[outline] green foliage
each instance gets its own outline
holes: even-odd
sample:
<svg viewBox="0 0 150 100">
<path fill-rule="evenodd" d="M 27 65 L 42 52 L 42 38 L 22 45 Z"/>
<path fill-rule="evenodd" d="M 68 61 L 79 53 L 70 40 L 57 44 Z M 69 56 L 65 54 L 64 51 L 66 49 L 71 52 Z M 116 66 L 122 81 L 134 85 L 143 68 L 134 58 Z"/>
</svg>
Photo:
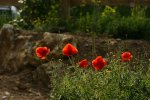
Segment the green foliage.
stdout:
<svg viewBox="0 0 150 100">
<path fill-rule="evenodd" d="M 26 23 L 24 19 L 23 19 L 19 16 L 14 19 L 8 22 L 11 24 L 15 26 L 16 27 L 23 28 L 27 28 L 28 24 L 29 23 Z"/>
<path fill-rule="evenodd" d="M 10 20 L 12 20 L 12 18 L 11 14 L 6 12 L 7 13 L 0 13 L 0 29 L 3 25 L 4 24 L 9 23 Z"/>
<path fill-rule="evenodd" d="M 107 27 L 106 32 L 110 34 L 114 37 L 116 38 L 129 39 L 148 39 L 146 40 L 150 39 L 150 33 L 149 28 L 150 24 L 148 23 L 150 23 L 150 19 L 145 17 L 145 14 L 144 9 L 138 8 L 133 8 L 132 13 L 132 15 L 127 17 L 122 17 L 118 19 L 113 20 L 112 22 L 107 25 Z"/>
<path fill-rule="evenodd" d="M 103 33 L 105 33 L 105 31 L 107 27 L 108 23 L 110 23 L 114 20 L 118 18 L 118 20 L 120 15 L 116 12 L 116 8 L 111 8 L 113 7 L 106 6 L 104 10 L 101 14 L 99 18 L 98 24 L 99 22 L 101 30 L 100 32 Z"/>
<path fill-rule="evenodd" d="M 59 12 L 58 8 L 59 10 L 59 5 L 57 3 L 53 2 L 53 4 L 49 5 L 49 6 L 51 10 L 52 11 L 48 11 L 47 13 L 47 17 L 46 15 L 44 20 L 40 18 L 39 18 L 35 20 L 34 21 L 33 23 L 35 30 L 39 30 L 42 31 L 40 30 L 54 31 L 52 30 L 59 26 L 60 20 L 60 16 Z"/>
<path fill-rule="evenodd" d="M 94 71 L 92 68 L 84 69 L 78 67 L 78 66 L 76 66 L 73 68 L 70 69 L 69 66 L 66 66 L 65 74 L 58 74 L 57 72 L 54 72 L 55 74 L 52 76 L 52 91 L 51 91 L 51 99 L 55 100 L 110 100 L 110 99 L 113 99 L 113 100 L 148 100 L 150 97 L 150 91 L 149 77 L 150 77 L 149 71 L 145 74 L 143 68 L 146 68 L 146 66 L 143 66 L 143 61 L 138 60 L 138 62 L 137 61 L 135 62 L 133 61 L 133 62 L 120 62 L 119 57 L 116 58 L 115 59 L 111 59 L 109 65 L 105 67 L 102 71 Z M 134 62 L 134 66 L 132 66 L 132 63 Z M 147 67 L 150 67 L 148 64 Z M 72 71 L 74 69 L 74 71 Z M 54 70 L 57 71 L 57 70 Z"/>
<path fill-rule="evenodd" d="M 77 29 L 82 32 L 91 32 L 93 24 L 93 20 L 92 22 L 93 16 L 91 15 L 87 12 L 85 16 L 82 15 L 82 13 L 80 13 L 80 17 L 77 21 L 76 24 L 77 22 Z"/>
<path fill-rule="evenodd" d="M 85 15 L 80 12 L 80 18 L 75 22 L 77 23 L 76 26 L 79 31 L 84 32 L 96 32 L 98 34 L 100 33 L 104 33 L 106 27 L 105 27 L 108 23 L 109 22 L 115 19 L 117 18 L 115 17 L 119 17 L 119 16 L 116 11 L 116 8 L 112 8 L 108 6 L 106 6 L 103 11 L 99 10 L 102 8 L 97 8 L 97 6 L 94 10 L 93 8 L 93 12 L 87 12 Z"/>
<path fill-rule="evenodd" d="M 26 28 L 30 28 L 34 27 L 34 26 L 34 24 L 36 24 L 35 27 L 36 25 L 37 26 L 47 19 L 47 16 L 49 16 L 49 13 L 52 9 L 52 12 L 54 8 L 55 10 L 55 6 L 57 5 L 55 5 L 57 1 L 53 0 L 26 0 L 25 2 L 24 0 L 24 5 L 22 9 L 21 16 L 23 20 L 24 18 L 24 21 L 29 25 L 27 25 L 28 27 Z"/>
<path fill-rule="evenodd" d="M 149 31 L 150 25 L 150 18 L 146 16 L 148 16 L 148 11 L 149 7 L 142 7 L 136 6 L 132 8 L 124 6 L 125 7 L 115 6 L 117 7 L 104 6 L 98 7 L 99 3 L 93 6 L 87 5 L 83 5 L 75 7 L 71 9 L 71 13 L 72 17 L 70 19 L 64 20 L 61 16 L 60 2 L 56 0 L 26 0 L 28 1 L 24 1 L 24 5 L 22 9 L 21 16 L 21 17 L 17 19 L 14 23 L 24 28 L 28 28 L 40 31 L 49 31 L 54 32 L 67 31 L 71 32 L 90 33 L 96 33 L 97 35 L 106 34 L 116 38 L 129 39 L 145 39 L 149 40 L 150 38 L 150 29 Z M 93 2 L 97 2 L 97 0 L 95 1 Z"/>
<path fill-rule="evenodd" d="M 115 20 L 111 23 L 108 24 L 107 28 L 107 32 L 113 35 L 113 37 L 117 38 L 128 39 L 137 39 L 146 38 L 145 35 L 148 34 L 146 35 L 150 34 L 149 28 L 148 25 L 149 27 L 149 22 L 150 20 L 145 18 L 138 18 L 132 17 L 124 18 L 124 17 L 119 20 Z"/>
<path fill-rule="evenodd" d="M 146 9 L 148 8 L 144 7 L 143 8 L 139 6 L 135 6 L 132 10 L 131 12 L 131 16 L 134 17 L 143 17 L 141 18 L 145 17 Z"/>
<path fill-rule="evenodd" d="M 119 5 L 121 6 L 117 6 L 116 12 L 120 12 L 118 13 L 122 16 L 125 16 L 126 17 L 131 15 L 131 10 L 132 10 L 130 6 L 126 5 Z"/>
<path fill-rule="evenodd" d="M 75 21 L 77 22 L 76 26 L 78 30 L 78 31 L 85 32 L 95 32 L 97 35 L 100 34 L 106 33 L 113 37 L 117 38 L 126 39 L 145 39 L 149 40 L 150 38 L 150 34 L 149 27 L 150 19 L 146 17 L 145 10 L 146 12 L 146 7 L 144 8 L 138 7 L 140 6 L 134 7 L 131 11 L 131 15 L 121 15 L 120 11 L 117 10 L 120 9 L 115 7 L 113 8 L 109 6 L 104 6 L 106 7 L 102 10 L 93 9 L 93 13 L 87 12 L 86 15 L 82 15 L 82 13 L 81 12 L 79 20 Z"/>
</svg>

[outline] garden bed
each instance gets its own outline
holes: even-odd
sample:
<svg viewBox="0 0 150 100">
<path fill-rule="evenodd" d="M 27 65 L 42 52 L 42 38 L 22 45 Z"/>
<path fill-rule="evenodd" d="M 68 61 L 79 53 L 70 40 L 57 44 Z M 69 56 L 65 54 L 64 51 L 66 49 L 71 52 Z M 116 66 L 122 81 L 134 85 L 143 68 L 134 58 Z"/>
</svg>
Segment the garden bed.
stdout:
<svg viewBox="0 0 150 100">
<path fill-rule="evenodd" d="M 130 60 L 134 62 L 137 60 L 135 59 L 139 59 L 142 61 L 146 61 L 144 62 L 149 63 L 150 55 L 150 42 L 143 40 L 127 40 L 115 39 L 106 37 L 96 36 L 87 36 L 79 34 L 77 35 L 72 35 L 77 41 L 78 54 L 76 56 L 75 54 L 76 61 L 78 61 L 82 59 L 87 59 L 90 61 L 95 58 L 95 57 L 100 55 L 104 57 L 104 58 L 108 56 L 106 55 L 109 54 L 113 56 L 117 56 L 118 54 L 126 51 L 130 51 L 131 52 L 133 56 L 133 60 Z M 46 79 L 47 76 L 43 76 L 39 79 L 41 80 L 36 80 L 33 78 L 34 74 L 39 74 L 35 72 L 37 68 L 36 66 L 40 66 L 40 63 L 35 63 L 34 67 L 34 63 L 30 64 L 23 65 L 23 62 L 19 64 L 25 66 L 15 72 L 11 73 L 12 70 L 7 70 L 7 71 L 0 74 L 0 96 L 3 97 L 9 97 L 13 100 L 21 100 L 19 99 L 26 100 L 30 100 L 32 97 L 32 100 L 46 100 L 46 98 L 48 98 L 50 90 L 50 89 L 46 87 L 49 87 L 44 85 L 46 84 L 42 82 L 41 78 Z M 26 42 L 31 42 L 32 39 L 37 41 L 41 40 L 41 37 L 35 35 L 40 34 L 36 32 L 35 32 L 20 30 L 19 32 L 18 30 L 20 36 L 22 35 L 27 36 L 31 35 L 35 36 L 30 40 Z M 63 34 L 67 35 L 69 34 L 70 35 L 72 33 L 61 33 L 63 36 Z M 64 63 L 68 62 L 66 58 L 64 59 L 65 58 L 61 59 L 65 61 Z M 35 55 L 34 48 L 32 49 L 32 54 Z M 52 33 L 54 37 L 58 33 Z M 51 82 L 51 80 L 48 80 L 44 82 Z M 14 44 L 19 44 L 20 42 L 16 43 Z M 109 61 L 109 58 L 105 60 Z M 61 58 L 57 58 L 56 61 L 59 59 Z M 48 63 L 46 62 L 48 61 L 44 62 L 42 63 Z M 11 64 L 8 66 L 11 67 Z M 62 69 L 65 71 L 65 68 Z M 19 45 L 17 46 L 21 46 L 23 45 Z M 35 57 L 36 59 L 36 56 L 32 56 Z M 12 50 L 10 53 L 11 54 Z"/>
</svg>

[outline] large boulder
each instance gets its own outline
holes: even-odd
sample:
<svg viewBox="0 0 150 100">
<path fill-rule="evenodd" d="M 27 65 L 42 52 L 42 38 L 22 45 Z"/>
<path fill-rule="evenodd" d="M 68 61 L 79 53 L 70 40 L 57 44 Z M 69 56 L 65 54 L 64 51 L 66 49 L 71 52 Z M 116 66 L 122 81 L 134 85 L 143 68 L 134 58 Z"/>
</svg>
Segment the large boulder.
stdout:
<svg viewBox="0 0 150 100">
<path fill-rule="evenodd" d="M 75 36 L 64 34 L 55 34 L 47 32 L 46 32 L 44 33 L 43 34 L 43 38 L 39 41 L 37 41 L 34 47 L 35 48 L 39 46 L 46 46 L 50 48 L 51 53 L 50 55 L 54 58 L 59 58 L 62 54 L 62 48 L 68 43 L 70 43 L 74 45 L 75 46 L 77 46 L 77 40 L 73 37 Z"/>
<path fill-rule="evenodd" d="M 37 67 L 41 65 L 40 59 L 37 58 L 35 54 L 35 51 L 36 47 L 41 46 L 46 46 L 50 48 L 51 52 L 51 56 L 56 59 L 60 59 L 59 58 L 61 55 L 61 51 L 63 47 L 66 43 L 73 43 L 75 46 L 77 42 L 76 40 L 72 35 L 62 34 L 56 34 L 47 32 L 43 33 L 31 32 L 23 31 L 16 29 L 11 25 L 9 24 L 7 24 L 3 26 L 0 32 L 0 58 L 0 73 L 4 73 L 7 72 L 12 73 L 20 71 L 18 70 L 22 70 L 25 68 L 33 67 L 36 71 Z"/>
</svg>

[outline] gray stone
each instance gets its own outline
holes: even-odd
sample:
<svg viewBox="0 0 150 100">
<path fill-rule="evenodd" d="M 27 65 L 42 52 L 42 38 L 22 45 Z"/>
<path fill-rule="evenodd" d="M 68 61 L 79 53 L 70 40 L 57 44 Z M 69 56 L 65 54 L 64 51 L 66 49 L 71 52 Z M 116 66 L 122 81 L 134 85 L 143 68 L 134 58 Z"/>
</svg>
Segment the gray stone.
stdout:
<svg viewBox="0 0 150 100">
<path fill-rule="evenodd" d="M 4 96 L 3 95 L 2 100 L 9 100 L 9 97 L 8 96 Z"/>
<path fill-rule="evenodd" d="M 49 76 L 51 73 L 51 71 L 54 66 L 60 67 L 63 65 L 56 63 L 52 65 L 49 65 L 49 61 L 43 61 L 43 63 L 41 63 L 40 58 L 39 60 L 35 53 L 35 49 L 40 46 L 48 46 L 46 47 L 50 48 L 50 57 L 54 59 L 59 61 L 59 60 L 62 56 L 62 50 L 64 46 L 68 43 L 72 43 L 75 46 L 77 46 L 77 41 L 74 36 L 67 34 L 63 34 L 51 33 L 47 32 L 40 34 L 42 33 L 35 32 L 21 31 L 23 30 L 16 29 L 11 25 L 9 24 L 7 24 L 3 26 L 0 32 L 0 73 L 14 73 L 24 69 L 29 68 L 34 69 L 33 74 L 33 79 L 35 80 L 39 80 L 43 81 L 43 83 L 47 84 L 47 87 L 49 85 L 47 81 L 49 80 Z M 18 88 L 14 88 L 14 90 L 18 90 L 19 86 Z"/>
<path fill-rule="evenodd" d="M 7 96 L 10 96 L 10 93 L 7 91 L 6 91 L 3 93 Z"/>
<path fill-rule="evenodd" d="M 29 32 L 16 30 L 12 25 L 8 24 L 7 24 L 3 26 L 0 33 L 0 49 L 1 47 L 0 54 L 0 68 L 1 66 L 0 71 L 2 73 L 6 71 L 7 72 L 16 72 L 21 69 L 25 68 L 25 67 L 30 65 L 31 67 L 34 66 L 36 67 L 40 65 L 40 62 L 37 58 L 35 54 L 35 49 L 39 46 L 46 46 L 50 48 L 51 52 L 51 57 L 58 59 L 59 59 L 62 54 L 62 49 L 65 44 L 70 43 L 76 45 L 77 42 L 75 38 L 71 35 L 62 34 L 58 34 L 46 32 L 42 34 L 35 32 Z"/>
</svg>

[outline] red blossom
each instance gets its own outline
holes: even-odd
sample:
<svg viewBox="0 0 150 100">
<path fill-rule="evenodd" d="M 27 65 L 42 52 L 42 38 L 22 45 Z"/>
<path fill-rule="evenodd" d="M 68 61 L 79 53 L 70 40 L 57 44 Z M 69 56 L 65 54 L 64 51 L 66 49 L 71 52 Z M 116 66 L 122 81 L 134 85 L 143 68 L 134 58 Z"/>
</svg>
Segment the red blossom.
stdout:
<svg viewBox="0 0 150 100">
<path fill-rule="evenodd" d="M 78 63 L 80 67 L 85 68 L 89 67 L 88 66 L 88 61 L 89 60 L 85 59 L 83 60 L 82 60 Z"/>
<path fill-rule="evenodd" d="M 46 47 L 37 47 L 35 51 L 37 56 L 42 59 L 44 59 L 42 60 L 46 59 L 46 56 L 50 53 L 50 49 Z"/>
<path fill-rule="evenodd" d="M 72 44 L 69 43 L 65 45 L 62 51 L 63 53 L 63 55 L 67 56 L 71 56 L 77 53 L 78 53 L 78 52 L 77 48 L 72 45 Z"/>
<path fill-rule="evenodd" d="M 105 66 L 107 65 L 107 61 L 106 63 L 105 59 L 102 58 L 102 56 L 98 56 L 97 58 L 92 61 L 92 65 L 95 69 L 96 70 L 100 70 Z"/>
<path fill-rule="evenodd" d="M 122 52 L 121 59 L 122 57 L 121 61 L 123 62 L 130 61 L 131 60 L 131 56 L 132 56 L 130 52 L 124 52 L 123 54 Z"/>
</svg>

